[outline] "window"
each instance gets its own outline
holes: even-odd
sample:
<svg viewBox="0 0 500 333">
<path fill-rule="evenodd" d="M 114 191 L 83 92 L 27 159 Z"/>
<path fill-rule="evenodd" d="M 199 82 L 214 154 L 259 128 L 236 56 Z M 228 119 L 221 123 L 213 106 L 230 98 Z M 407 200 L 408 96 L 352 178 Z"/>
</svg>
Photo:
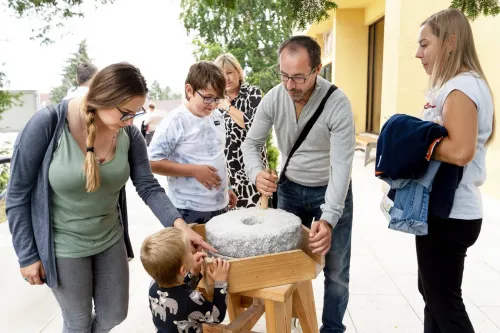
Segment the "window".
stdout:
<svg viewBox="0 0 500 333">
<path fill-rule="evenodd" d="M 330 31 L 323 33 L 323 52 L 324 52 L 323 56 L 326 56 L 332 53 L 333 35 L 331 29 Z"/>
<path fill-rule="evenodd" d="M 322 77 L 330 82 L 332 82 L 332 65 L 330 62 L 330 64 L 323 66 L 320 72 L 320 76 L 322 76 Z"/>
</svg>

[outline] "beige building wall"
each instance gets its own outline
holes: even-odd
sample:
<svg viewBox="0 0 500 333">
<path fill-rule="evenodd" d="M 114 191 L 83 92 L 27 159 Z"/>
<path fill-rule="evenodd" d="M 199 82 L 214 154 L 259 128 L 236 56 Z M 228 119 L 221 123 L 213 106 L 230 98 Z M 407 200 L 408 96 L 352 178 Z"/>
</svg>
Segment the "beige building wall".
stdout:
<svg viewBox="0 0 500 333">
<path fill-rule="evenodd" d="M 344 91 L 351 101 L 357 132 L 365 131 L 366 121 L 367 81 L 368 61 L 368 28 L 364 23 L 364 9 L 338 9 L 336 17 L 336 25 L 335 42 L 336 46 L 335 63 L 335 70 L 333 73 L 333 81 L 338 87 Z"/>
<path fill-rule="evenodd" d="M 325 49 L 323 34 L 329 32 L 333 34 L 331 49 L 330 53 L 322 52 L 322 65 L 332 64 L 332 82 L 339 86 L 347 95 L 351 101 L 356 125 L 356 131 L 363 132 L 366 128 L 367 82 L 368 60 L 368 37 L 369 25 L 384 17 L 385 0 L 341 0 L 337 2 L 339 6 L 338 10 L 329 12 L 330 18 L 312 26 L 307 30 L 297 34 L 306 34 L 316 39 L 322 48 Z"/>
<path fill-rule="evenodd" d="M 383 17 L 384 17 L 385 13 L 385 0 L 374 0 L 366 6 L 364 9 L 365 14 L 365 25 L 369 25 L 377 21 Z"/>
</svg>

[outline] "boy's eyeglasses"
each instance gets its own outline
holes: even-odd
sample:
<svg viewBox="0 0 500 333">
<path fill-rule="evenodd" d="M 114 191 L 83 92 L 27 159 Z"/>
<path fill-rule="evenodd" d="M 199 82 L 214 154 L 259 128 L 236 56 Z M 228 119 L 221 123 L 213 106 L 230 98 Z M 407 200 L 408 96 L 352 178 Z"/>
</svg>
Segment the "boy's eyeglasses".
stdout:
<svg viewBox="0 0 500 333">
<path fill-rule="evenodd" d="M 281 73 L 276 73 L 277 76 L 282 82 L 287 83 L 290 79 L 295 83 L 301 84 L 305 83 L 308 77 L 313 74 L 313 72 L 317 69 L 315 68 L 317 67 L 313 68 L 309 74 L 305 76 L 288 76 L 287 74 Z"/>
<path fill-rule="evenodd" d="M 222 98 L 215 98 L 209 97 L 202 95 L 197 89 L 196 91 L 203 99 L 204 104 L 213 104 L 211 103 L 219 104 L 222 100 Z"/>
<path fill-rule="evenodd" d="M 120 121 L 125 121 L 139 117 L 145 114 L 146 114 L 146 111 L 143 106 L 142 108 L 141 106 L 141 110 L 135 113 L 132 111 L 131 111 L 124 109 L 128 112 L 125 112 L 117 106 L 117 110 L 122 114 L 122 118 L 121 116 Z"/>
</svg>

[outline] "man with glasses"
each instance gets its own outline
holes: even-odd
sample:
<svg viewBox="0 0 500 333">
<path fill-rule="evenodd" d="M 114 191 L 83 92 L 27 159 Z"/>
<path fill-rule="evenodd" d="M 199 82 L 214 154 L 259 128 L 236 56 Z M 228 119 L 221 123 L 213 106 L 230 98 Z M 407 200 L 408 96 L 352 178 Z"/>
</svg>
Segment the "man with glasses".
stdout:
<svg viewBox="0 0 500 333">
<path fill-rule="evenodd" d="M 213 217 L 225 212 L 236 205 L 237 198 L 228 183 L 228 175 L 224 153 L 225 143 L 225 128 L 222 114 L 216 109 L 224 95 L 225 85 L 225 79 L 221 69 L 210 62 L 202 61 L 191 66 L 186 80 L 185 93 L 186 99 L 185 103 L 169 113 L 157 127 L 148 150 L 152 172 L 167 176 L 168 185 L 167 194 L 186 222 L 191 223 L 206 223 Z"/>
<path fill-rule="evenodd" d="M 332 87 L 328 81 L 319 76 L 321 68 L 321 49 L 317 42 L 307 36 L 294 36 L 283 43 L 279 49 L 279 71 L 277 75 L 282 82 L 267 93 L 259 105 L 251 128 L 242 146 L 245 170 L 261 194 L 269 196 L 278 191 L 278 207 L 299 216 L 305 226 L 311 228 L 309 245 L 313 252 L 326 255 L 324 274 L 325 278 L 324 305 L 322 319 L 321 333 L 336 333 L 345 332 L 345 327 L 342 322 L 347 306 L 349 294 L 349 277 L 353 204 L 350 178 L 355 145 L 355 128 L 350 102 L 343 92 Z M 282 167 L 290 156 L 287 168 L 281 173 L 279 184 L 276 184 L 278 178 L 266 171 L 261 163 L 260 152 L 273 125 L 282 157 Z M 299 136 L 325 99 L 323 110 L 301 144 L 291 156 L 290 153 Z"/>
</svg>

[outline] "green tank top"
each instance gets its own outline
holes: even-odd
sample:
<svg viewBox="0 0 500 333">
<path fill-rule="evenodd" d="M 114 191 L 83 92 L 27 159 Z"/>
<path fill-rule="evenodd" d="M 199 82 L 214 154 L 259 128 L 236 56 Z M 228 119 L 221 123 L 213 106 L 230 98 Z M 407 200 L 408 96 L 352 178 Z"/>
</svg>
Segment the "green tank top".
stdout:
<svg viewBox="0 0 500 333">
<path fill-rule="evenodd" d="M 115 155 L 111 160 L 99 165 L 101 184 L 98 190 L 92 193 L 86 192 L 83 168 L 85 156 L 72 135 L 66 122 L 57 150 L 53 156 L 49 170 L 49 181 L 51 188 L 51 216 L 56 257 L 67 258 L 80 258 L 94 255 L 105 250 L 114 244 L 123 236 L 123 232 L 118 215 L 117 207 L 120 190 L 126 183 L 130 175 L 130 168 L 128 160 L 128 152 L 130 145 L 130 139 L 123 129 L 119 130 Z"/>
</svg>

